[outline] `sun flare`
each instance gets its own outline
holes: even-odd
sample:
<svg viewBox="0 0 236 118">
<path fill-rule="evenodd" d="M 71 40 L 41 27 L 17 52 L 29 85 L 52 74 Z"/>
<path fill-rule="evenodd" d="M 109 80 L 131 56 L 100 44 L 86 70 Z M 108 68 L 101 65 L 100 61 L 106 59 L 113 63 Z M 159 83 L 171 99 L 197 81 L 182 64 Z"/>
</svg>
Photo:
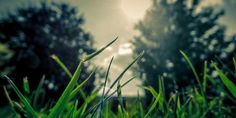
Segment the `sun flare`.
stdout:
<svg viewBox="0 0 236 118">
<path fill-rule="evenodd" d="M 144 16 L 145 12 L 149 7 L 151 3 L 150 0 L 138 0 L 140 1 L 134 0 L 121 0 L 121 8 L 124 13 L 130 18 L 134 20 L 140 19 Z"/>
</svg>

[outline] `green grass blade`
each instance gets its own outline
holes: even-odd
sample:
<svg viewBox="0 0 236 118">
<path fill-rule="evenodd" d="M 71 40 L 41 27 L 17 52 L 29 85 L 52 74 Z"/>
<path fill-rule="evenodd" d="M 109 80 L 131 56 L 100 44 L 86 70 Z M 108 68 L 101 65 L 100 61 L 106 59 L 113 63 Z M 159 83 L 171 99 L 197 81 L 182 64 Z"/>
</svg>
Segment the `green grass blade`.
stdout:
<svg viewBox="0 0 236 118">
<path fill-rule="evenodd" d="M 39 99 L 41 91 L 42 87 L 43 89 L 43 84 L 45 79 L 45 75 L 43 76 L 42 77 L 37 88 L 36 87 L 36 91 L 34 91 L 33 101 L 33 105 L 35 108 L 38 104 L 37 103 Z"/>
<path fill-rule="evenodd" d="M 109 109 L 108 104 L 105 104 L 105 109 L 103 118 L 104 117 L 105 118 L 109 118 Z"/>
<path fill-rule="evenodd" d="M 236 97 L 236 87 L 233 82 L 229 79 L 228 78 L 216 65 L 215 63 L 214 66 L 220 77 L 222 81 L 227 88 L 234 97 L 235 99 Z"/>
<path fill-rule="evenodd" d="M 215 78 L 210 77 L 212 76 L 207 75 L 207 77 L 211 84 L 215 86 L 217 85 L 217 82 L 213 79 Z"/>
<path fill-rule="evenodd" d="M 78 66 L 71 80 L 68 85 L 64 91 L 56 104 L 53 108 L 49 115 L 49 118 L 53 118 L 58 117 L 58 116 L 65 108 L 65 104 L 69 101 L 70 95 L 73 90 L 73 89 L 77 83 L 77 81 L 79 78 L 81 71 L 83 63 L 82 61 Z"/>
<path fill-rule="evenodd" d="M 74 108 L 72 118 L 77 118 L 78 117 L 76 111 L 77 113 L 78 105 L 78 101 L 77 99 L 74 105 Z"/>
<path fill-rule="evenodd" d="M 207 76 L 207 61 L 205 61 L 204 64 L 203 77 L 203 90 L 205 94 L 206 90 L 206 88 L 207 84 L 206 86 L 207 78 L 206 80 Z"/>
<path fill-rule="evenodd" d="M 91 59 L 102 52 L 104 50 L 112 44 L 119 38 L 117 36 L 116 38 L 105 46 L 99 50 L 89 55 L 83 59 L 82 58 L 83 62 L 85 62 Z"/>
<path fill-rule="evenodd" d="M 11 107 L 14 108 L 14 105 L 12 99 L 10 97 L 8 92 L 7 91 L 6 87 L 4 85 L 3 90 L 4 88 L 4 92 L 8 101 L 9 101 Z"/>
<path fill-rule="evenodd" d="M 90 76 L 86 79 L 73 90 L 70 95 L 70 98 L 73 98 L 79 91 L 83 86 L 91 77 L 94 73 L 95 73 L 96 69 L 89 75 Z"/>
<path fill-rule="evenodd" d="M 8 81 L 13 89 L 20 99 L 25 106 L 26 109 L 29 114 L 33 116 L 31 117 L 37 118 L 38 116 L 36 112 L 30 104 L 26 97 L 24 97 L 24 96 L 19 90 L 16 86 L 12 81 L 11 79 L 6 76 L 4 76 Z"/>
<path fill-rule="evenodd" d="M 63 70 L 68 76 L 70 78 L 72 78 L 72 75 L 70 71 L 69 70 L 59 58 L 54 54 L 52 55 L 51 56 L 51 57 Z"/>
<path fill-rule="evenodd" d="M 234 58 L 233 58 L 234 70 L 234 77 L 236 77 L 236 59 Z"/>
<path fill-rule="evenodd" d="M 147 118 L 151 112 L 155 109 L 158 103 L 160 98 L 160 94 L 157 95 L 159 96 L 153 96 L 155 97 L 155 101 L 154 102 L 151 106 L 147 113 L 144 117 L 145 118 Z"/>
<path fill-rule="evenodd" d="M 104 106 L 104 98 L 105 90 L 107 83 L 109 75 L 111 65 L 113 61 L 114 57 L 115 56 L 113 56 L 110 61 L 109 64 L 108 68 L 106 73 L 104 87 L 103 85 L 102 99 L 101 110 L 100 115 L 101 117 L 103 112 Z"/>
<path fill-rule="evenodd" d="M 93 112 L 95 112 L 101 104 L 103 102 L 101 101 L 95 105 L 86 112 L 86 116 L 87 115 L 91 113 L 93 114 Z M 137 77 L 135 76 L 131 78 L 123 84 L 122 83 L 121 88 L 125 86 L 129 83 L 134 79 Z M 113 92 L 108 96 L 105 98 L 104 97 L 104 102 L 108 101 L 116 92 L 115 90 L 114 92 Z"/>
<path fill-rule="evenodd" d="M 129 68 L 143 56 L 144 52 L 143 52 L 133 60 L 121 73 L 120 75 L 119 73 L 119 75 L 115 80 L 110 87 L 110 90 L 109 88 L 105 95 L 107 95 L 110 91 L 115 85 L 119 80 L 121 80 L 123 76 Z"/>
<path fill-rule="evenodd" d="M 69 83 L 64 91 L 56 104 L 53 108 L 49 115 L 49 118 L 53 118 L 58 117 L 58 116 L 65 108 L 65 104 L 69 101 L 70 97 L 70 93 L 74 90 L 73 89 L 77 83 L 77 81 L 79 78 L 81 71 L 82 67 L 84 63 L 85 62 L 91 59 L 102 52 L 104 50 L 118 39 L 116 37 L 116 39 L 110 42 L 110 43 L 99 50 L 91 54 L 83 59 L 82 60 L 79 64 L 71 79 Z"/>
<path fill-rule="evenodd" d="M 137 110 L 141 111 L 139 113 L 141 114 L 139 114 L 142 118 L 146 115 L 145 114 L 142 102 L 140 100 L 138 103 L 138 107 L 139 109 Z"/>
<path fill-rule="evenodd" d="M 152 95 L 153 96 L 155 97 L 159 95 L 158 94 L 151 86 L 147 87 L 144 86 L 143 88 L 142 86 L 140 87 L 150 92 Z"/>
<path fill-rule="evenodd" d="M 15 109 L 14 104 L 11 98 L 10 97 L 8 92 L 7 91 L 6 87 L 4 85 L 3 90 L 4 88 L 4 92 L 8 101 L 9 101 L 10 106 L 14 113 L 17 114 L 16 110 Z"/>
<path fill-rule="evenodd" d="M 122 72 L 115 80 L 109 88 L 105 95 L 105 96 L 109 96 L 108 95 L 110 91 L 115 85 L 118 81 L 120 81 L 127 70 L 139 59 L 143 56 L 144 52 L 142 52 L 139 56 L 134 59 Z M 103 101 L 104 100 L 100 101 L 98 106 L 94 106 L 92 109 L 93 110 L 94 110 L 92 114 L 92 117 L 98 109 L 99 104 L 100 106 L 101 104 Z M 116 91 L 115 91 L 111 94 L 115 94 Z M 89 111 L 90 112 L 91 112 L 91 108 Z M 133 79 L 132 77 L 131 81 Z M 127 84 L 126 82 L 125 84 Z M 110 95 L 109 97 L 111 97 Z"/>
<path fill-rule="evenodd" d="M 102 96 L 102 98 L 104 98 L 105 90 L 108 79 L 110 68 L 114 58 L 113 56 L 109 64 L 106 74 L 104 86 Z"/>
<path fill-rule="evenodd" d="M 23 78 L 23 88 L 25 92 L 25 93 L 29 94 L 30 93 L 30 89 L 28 79 L 27 78 Z"/>
<path fill-rule="evenodd" d="M 147 113 L 148 114 L 145 114 L 144 118 L 148 117 L 150 113 L 154 110 L 159 102 L 161 95 L 162 94 L 158 94 L 152 87 L 143 87 L 143 88 L 151 93 L 155 99 L 153 103 Z"/>
<path fill-rule="evenodd" d="M 165 96 L 165 92 L 164 81 L 162 77 L 160 77 L 159 80 L 158 84 L 159 82 L 159 92 L 160 96 L 159 105 L 160 110 L 164 113 L 165 113 L 165 106 L 166 108 L 165 104 L 166 106 Z"/>
<path fill-rule="evenodd" d="M 198 83 L 201 90 L 202 95 L 204 95 L 203 88 L 201 84 L 200 79 L 197 73 L 197 72 L 194 67 L 188 56 L 182 51 L 180 49 L 180 53 L 184 56 L 185 59 L 188 63 L 193 72 L 196 79 Z"/>
</svg>

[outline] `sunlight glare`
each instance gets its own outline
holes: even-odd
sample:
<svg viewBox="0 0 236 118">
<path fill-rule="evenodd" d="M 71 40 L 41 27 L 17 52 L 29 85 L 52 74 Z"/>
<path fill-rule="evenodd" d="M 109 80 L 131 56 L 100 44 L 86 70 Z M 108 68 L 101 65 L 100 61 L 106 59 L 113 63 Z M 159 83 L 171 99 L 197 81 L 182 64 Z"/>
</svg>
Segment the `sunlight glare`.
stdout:
<svg viewBox="0 0 236 118">
<path fill-rule="evenodd" d="M 121 8 L 126 15 L 133 20 L 137 20 L 142 18 L 144 15 L 146 11 L 150 6 L 151 5 L 151 1 L 149 0 L 137 0 L 139 1 L 135 0 L 121 0 Z"/>
</svg>

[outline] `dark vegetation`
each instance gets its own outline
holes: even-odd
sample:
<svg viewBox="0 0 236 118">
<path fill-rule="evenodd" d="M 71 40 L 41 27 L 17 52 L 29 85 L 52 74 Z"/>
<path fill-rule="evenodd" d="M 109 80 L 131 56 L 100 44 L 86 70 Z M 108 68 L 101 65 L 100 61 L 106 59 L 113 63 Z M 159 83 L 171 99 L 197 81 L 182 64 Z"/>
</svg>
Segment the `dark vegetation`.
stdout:
<svg viewBox="0 0 236 118">
<path fill-rule="evenodd" d="M 146 14 L 145 18 L 136 25 L 136 29 L 140 31 L 140 35 L 135 37 L 133 41 L 135 55 L 139 54 L 143 50 L 145 50 L 145 54 L 142 60 L 137 65 L 135 71 L 142 72 L 141 77 L 145 86 L 152 86 L 156 90 L 158 90 L 158 79 L 163 78 L 166 80 L 167 93 L 172 93 L 176 91 L 181 91 L 187 87 L 197 83 L 192 73 L 189 68 L 182 68 L 187 65 L 183 57 L 179 52 L 180 49 L 188 55 L 197 71 L 202 78 L 203 74 L 204 61 L 210 62 L 214 61 L 235 83 L 236 76 L 231 70 L 234 68 L 231 62 L 236 53 L 236 40 L 235 36 L 226 36 L 226 30 L 225 26 L 220 24 L 218 21 L 224 14 L 224 10 L 218 10 L 211 6 L 201 8 L 200 4 L 203 0 L 179 0 L 175 1 L 161 0 L 152 0 L 152 6 Z M 214 65 L 210 64 L 208 68 L 207 72 L 214 76 L 216 72 L 212 70 Z M 209 86 L 211 93 L 215 93 L 215 88 Z"/>
<path fill-rule="evenodd" d="M 5 46 L 5 50 L 11 51 L 11 54 L 7 53 L 3 57 L 4 63 L 1 63 L 0 68 L 1 73 L 7 74 L 11 77 L 18 87 L 22 90 L 23 78 L 27 77 L 30 83 L 30 87 L 33 91 L 38 85 L 40 80 L 44 76 L 46 80 L 44 84 L 44 88 L 47 91 L 44 96 L 47 96 L 47 100 L 53 98 L 58 98 L 60 94 L 65 87 L 65 83 L 66 83 L 70 80 L 66 75 L 52 59 L 50 56 L 53 54 L 57 55 L 68 67 L 71 72 L 74 72 L 78 63 L 82 55 L 94 52 L 92 37 L 91 35 L 83 30 L 82 25 L 84 24 L 84 20 L 82 16 L 78 16 L 78 10 L 70 5 L 62 3 L 53 3 L 47 4 L 43 2 L 38 6 L 30 6 L 26 8 L 19 8 L 14 12 L 8 15 L 9 16 L 0 20 L 0 43 Z M 93 83 L 95 78 L 94 75 L 86 85 L 85 88 L 86 93 L 90 93 L 94 87 Z M 87 63 L 84 68 L 81 77 L 86 78 L 90 72 L 89 68 L 91 64 Z M 7 103 L 5 96 L 1 95 L 1 105 Z M 2 86 L 7 84 L 1 79 L 1 88 L 0 90 L 2 94 L 3 92 Z M 84 79 L 80 79 L 81 82 Z"/>
</svg>

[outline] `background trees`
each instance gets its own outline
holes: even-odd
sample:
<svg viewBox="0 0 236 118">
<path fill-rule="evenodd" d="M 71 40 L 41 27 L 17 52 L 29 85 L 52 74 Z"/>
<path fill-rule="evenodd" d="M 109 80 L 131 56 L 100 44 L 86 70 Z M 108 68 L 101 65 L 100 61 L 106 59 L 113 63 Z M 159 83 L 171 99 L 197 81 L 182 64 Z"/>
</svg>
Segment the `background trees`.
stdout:
<svg viewBox="0 0 236 118">
<path fill-rule="evenodd" d="M 8 74 L 18 85 L 18 87 L 22 87 L 22 78 L 27 77 L 32 88 L 36 88 L 42 76 L 45 75 L 46 78 L 45 85 L 48 91 L 47 94 L 47 98 L 56 98 L 64 87 L 65 83 L 67 83 L 69 79 L 66 75 L 54 61 L 49 57 L 53 54 L 56 54 L 69 69 L 73 73 L 76 67 L 80 60 L 79 57 L 85 54 L 90 53 L 94 51 L 92 38 L 90 34 L 84 31 L 82 27 L 84 20 L 81 16 L 78 16 L 78 12 L 76 8 L 68 4 L 62 3 L 51 3 L 47 4 L 43 2 L 38 6 L 32 6 L 25 8 L 19 8 L 13 13 L 9 14 L 7 18 L 2 18 L 0 21 L 0 43 L 5 45 L 13 54 L 10 59 L 9 59 L 0 65 L 1 72 L 7 68 L 11 69 Z M 85 87 L 86 92 L 90 93 L 93 88 L 94 77 L 92 77 Z M 81 79 L 78 79 L 81 81 L 88 76 L 90 64 L 87 64 L 85 68 L 82 73 Z M 1 85 L 3 84 L 3 80 L 1 80 Z M 5 95 L 1 95 L 2 98 Z"/>
<path fill-rule="evenodd" d="M 134 49 L 134 55 L 139 54 L 143 49 L 145 52 L 144 58 L 137 64 L 136 70 L 139 70 L 142 74 L 141 78 L 144 80 L 144 85 L 149 86 L 149 85 L 157 89 L 159 76 L 162 76 L 166 82 L 167 91 L 173 91 L 194 83 L 195 80 L 191 70 L 187 68 L 185 61 L 179 51 L 180 50 L 184 51 L 190 58 L 199 73 L 203 73 L 203 61 L 205 60 L 209 62 L 216 59 L 220 66 L 222 66 L 226 69 L 226 65 L 230 68 L 233 56 L 235 56 L 235 47 L 236 41 L 235 37 L 227 37 L 225 34 L 225 27 L 217 22 L 220 17 L 224 14 L 224 11 L 215 9 L 209 6 L 204 8 L 200 7 L 201 0 L 152 0 L 152 6 L 146 14 L 145 18 L 136 25 L 136 29 L 140 31 L 140 35 L 136 36 L 133 41 Z M 215 76 L 214 72 L 211 73 Z M 227 74 L 231 76 L 231 73 Z M 222 63 L 226 64 L 223 66 Z"/>
</svg>

